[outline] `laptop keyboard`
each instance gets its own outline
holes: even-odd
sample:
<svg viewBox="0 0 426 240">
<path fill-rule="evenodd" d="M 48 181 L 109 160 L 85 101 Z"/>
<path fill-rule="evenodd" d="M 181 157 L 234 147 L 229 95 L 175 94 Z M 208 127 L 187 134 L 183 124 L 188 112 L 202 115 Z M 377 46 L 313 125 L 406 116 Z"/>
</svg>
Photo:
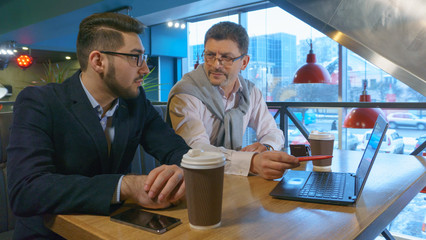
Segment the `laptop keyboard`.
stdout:
<svg viewBox="0 0 426 240">
<path fill-rule="evenodd" d="M 321 198 L 342 199 L 343 197 L 345 182 L 345 173 L 321 172 L 312 172 L 304 187 L 300 191 L 298 195 L 302 197 Z"/>
</svg>

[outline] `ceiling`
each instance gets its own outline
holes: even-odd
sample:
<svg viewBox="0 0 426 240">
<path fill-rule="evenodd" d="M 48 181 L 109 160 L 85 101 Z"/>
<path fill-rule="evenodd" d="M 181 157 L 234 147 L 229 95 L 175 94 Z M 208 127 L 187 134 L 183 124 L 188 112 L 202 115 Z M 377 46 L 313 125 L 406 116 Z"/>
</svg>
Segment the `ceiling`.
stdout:
<svg viewBox="0 0 426 240">
<path fill-rule="evenodd" d="M 233 9 L 250 5 L 255 5 L 266 1 L 251 0 L 154 0 L 73 0 L 71 5 L 69 1 L 63 0 L 39 0 L 35 1 L 19 0 L 0 0 L 0 43 L 4 42 L 15 41 L 20 53 L 29 53 L 26 51 L 22 51 L 20 47 L 26 46 L 30 48 L 31 54 L 35 62 L 46 62 L 49 60 L 53 62 L 63 61 L 66 56 L 71 56 L 72 59 L 76 59 L 75 52 L 79 23 L 86 17 L 94 13 L 113 11 L 131 15 L 139 20 L 148 26 L 154 25 L 166 22 L 170 20 L 178 20 L 186 18 L 205 14 L 226 9 Z"/>
<path fill-rule="evenodd" d="M 129 14 L 143 22 L 145 25 L 150 26 L 166 22 L 169 20 L 178 20 L 221 10 L 263 2 L 258 0 L 154 0 L 73 0 L 71 5 L 70 1 L 62 0 L 39 0 L 35 1 L 19 0 L 1 0 L 0 5 L 0 42 L 9 41 L 11 40 L 16 41 L 18 46 L 25 45 L 33 49 L 42 49 L 54 51 L 75 52 L 78 29 L 81 20 L 94 13 L 112 11 L 130 6 Z M 127 14 L 127 10 L 121 11 Z"/>
</svg>

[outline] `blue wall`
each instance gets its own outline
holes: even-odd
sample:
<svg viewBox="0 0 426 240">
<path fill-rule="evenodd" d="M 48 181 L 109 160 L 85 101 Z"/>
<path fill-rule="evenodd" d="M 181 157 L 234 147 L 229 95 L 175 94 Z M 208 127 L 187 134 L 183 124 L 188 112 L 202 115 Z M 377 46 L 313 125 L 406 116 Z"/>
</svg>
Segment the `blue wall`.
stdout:
<svg viewBox="0 0 426 240">
<path fill-rule="evenodd" d="M 151 55 L 161 56 L 165 56 L 183 58 L 187 58 L 187 28 L 183 29 L 171 27 L 168 27 L 166 23 L 158 25 L 151 27 Z"/>
<path fill-rule="evenodd" d="M 168 95 L 173 86 L 182 76 L 182 62 L 181 58 L 187 58 L 187 28 L 183 29 L 171 27 L 173 28 L 168 27 L 166 23 L 158 25 L 152 26 L 148 29 L 145 32 L 141 37 L 143 43 L 147 54 L 154 56 L 158 56 L 159 84 L 159 92 L 158 101 L 167 101 Z"/>
<path fill-rule="evenodd" d="M 139 35 L 141 39 L 143 45 L 145 49 L 145 54 L 152 55 L 151 52 L 151 30 L 150 28 L 146 28 L 143 33 Z"/>
<path fill-rule="evenodd" d="M 182 62 L 181 58 L 187 58 L 187 29 L 173 28 L 167 27 L 166 23 L 158 25 L 149 27 L 145 31 L 140 37 L 145 48 L 145 53 L 151 56 L 152 60 L 157 56 L 159 61 L 155 64 L 158 71 L 158 75 L 159 92 L 152 92 L 146 93 L 150 100 L 155 101 L 167 101 L 168 95 L 171 89 L 176 82 L 182 78 Z M 154 78 L 158 76 L 152 75 Z"/>
<path fill-rule="evenodd" d="M 165 103 L 168 99 L 168 95 L 171 89 L 176 82 L 182 77 L 181 66 L 181 61 L 182 60 L 171 57 L 167 57 L 163 56 L 159 58 L 160 66 L 159 64 L 160 70 L 160 94 L 159 101 L 164 101 Z"/>
</svg>

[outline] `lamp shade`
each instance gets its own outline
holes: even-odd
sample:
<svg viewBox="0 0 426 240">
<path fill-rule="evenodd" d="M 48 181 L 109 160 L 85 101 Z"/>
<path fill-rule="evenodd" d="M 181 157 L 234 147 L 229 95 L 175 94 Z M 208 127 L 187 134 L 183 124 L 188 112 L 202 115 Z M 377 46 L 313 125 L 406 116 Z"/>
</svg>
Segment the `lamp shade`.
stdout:
<svg viewBox="0 0 426 240">
<path fill-rule="evenodd" d="M 304 83 L 323 83 L 330 84 L 331 82 L 331 78 L 329 72 L 321 65 L 316 63 L 316 57 L 312 50 L 312 48 L 307 56 L 306 64 L 299 68 L 296 72 L 294 78 L 293 83 L 297 84 Z"/>
<path fill-rule="evenodd" d="M 349 114 L 346 117 L 344 121 L 343 127 L 348 128 L 373 128 L 379 114 L 380 115 L 385 116 L 384 112 L 379 108 L 353 108 Z"/>
<path fill-rule="evenodd" d="M 194 65 L 194 69 L 196 69 L 199 65 L 199 60 L 197 59 L 196 63 Z"/>
<path fill-rule="evenodd" d="M 343 127 L 348 128 L 374 128 L 375 123 L 377 119 L 378 115 L 382 115 L 386 119 L 384 112 L 379 108 L 353 108 L 350 112 L 346 117 L 344 121 Z M 371 102 L 371 96 L 367 94 L 366 87 L 367 89 L 367 80 L 363 80 L 363 91 L 359 99 L 360 102 Z"/>
</svg>

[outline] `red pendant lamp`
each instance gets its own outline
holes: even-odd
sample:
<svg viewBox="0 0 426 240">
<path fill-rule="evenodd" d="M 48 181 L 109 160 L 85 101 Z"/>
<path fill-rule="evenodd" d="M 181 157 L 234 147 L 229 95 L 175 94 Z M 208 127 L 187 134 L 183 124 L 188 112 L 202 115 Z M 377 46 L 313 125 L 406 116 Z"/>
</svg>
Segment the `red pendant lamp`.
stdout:
<svg viewBox="0 0 426 240">
<path fill-rule="evenodd" d="M 199 65 L 199 57 L 197 53 L 197 59 L 195 64 L 194 65 L 194 69 L 196 69 Z"/>
<path fill-rule="evenodd" d="M 316 63 L 316 57 L 312 49 L 312 39 L 310 42 L 310 50 L 308 55 L 307 56 L 306 64 L 299 68 L 296 72 L 293 81 L 293 83 L 297 84 L 304 83 L 323 83 L 330 84 L 331 82 L 331 78 L 329 72 L 321 65 Z"/>
<path fill-rule="evenodd" d="M 31 56 L 27 55 L 20 55 L 20 56 L 16 58 L 16 61 L 19 67 L 23 69 L 29 68 L 33 63 L 33 58 Z"/>
<path fill-rule="evenodd" d="M 346 117 L 344 121 L 343 127 L 348 128 L 373 128 L 379 114 L 383 116 L 386 119 L 384 112 L 379 108 L 353 108 L 350 112 Z M 367 81 L 365 78 L 363 81 L 363 91 L 360 97 L 360 102 L 371 102 L 371 96 L 367 94 L 366 88 L 367 86 Z"/>
</svg>

